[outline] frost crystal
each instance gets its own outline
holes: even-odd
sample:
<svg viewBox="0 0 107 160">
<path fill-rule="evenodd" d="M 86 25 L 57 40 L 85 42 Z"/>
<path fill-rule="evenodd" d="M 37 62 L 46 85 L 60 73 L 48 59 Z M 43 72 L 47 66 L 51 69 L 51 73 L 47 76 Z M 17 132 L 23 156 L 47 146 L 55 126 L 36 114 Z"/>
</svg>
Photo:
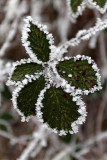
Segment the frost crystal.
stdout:
<svg viewBox="0 0 107 160">
<path fill-rule="evenodd" d="M 99 4 L 98 6 L 97 0 L 96 1 L 94 0 L 84 0 L 81 2 L 80 0 L 80 5 L 77 4 L 76 8 L 77 6 L 77 10 L 74 12 L 72 7 L 73 7 L 71 3 L 72 0 L 66 0 L 67 2 L 68 10 L 68 12 L 69 10 L 68 15 L 72 22 L 75 22 L 79 15 L 82 15 L 84 10 L 86 9 L 86 7 L 93 9 L 97 9 L 101 14 L 104 14 L 107 10 L 107 2 L 105 2 L 105 4 L 102 8 Z M 76 5 L 76 4 L 74 1 L 75 5 Z"/>
<path fill-rule="evenodd" d="M 9 85 L 13 85 L 17 86 L 15 90 L 14 89 L 12 99 L 13 105 L 14 107 L 21 116 L 22 117 L 22 121 L 27 121 L 29 120 L 31 116 L 26 117 L 23 113 L 19 110 L 17 100 L 20 91 L 26 86 L 34 80 L 38 80 L 41 75 L 44 76 L 46 82 L 45 85 L 44 89 L 41 90 L 35 103 L 35 112 L 37 117 L 40 122 L 44 123 L 44 127 L 49 128 L 55 133 L 58 133 L 60 136 L 65 135 L 68 133 L 68 131 L 66 130 L 61 129 L 60 131 L 56 128 L 52 129 L 50 128 L 48 123 L 44 121 L 43 117 L 42 108 L 44 108 L 43 103 L 45 93 L 52 87 L 56 87 L 57 91 L 59 87 L 62 88 L 65 94 L 62 96 L 66 99 L 68 94 L 73 97 L 72 100 L 73 104 L 75 101 L 75 105 L 78 106 L 77 112 L 78 112 L 80 116 L 74 121 L 71 123 L 70 121 L 71 129 L 72 130 L 69 130 L 70 135 L 71 134 L 78 132 L 78 125 L 82 124 L 85 120 L 87 115 L 86 108 L 86 106 L 82 99 L 80 95 L 84 95 L 82 94 L 88 95 L 88 94 L 101 89 L 101 78 L 98 67 L 97 66 L 94 61 L 90 57 L 82 55 L 78 55 L 74 57 L 65 57 L 63 59 L 63 54 L 67 52 L 67 48 L 71 45 L 72 46 L 79 44 L 81 40 L 85 40 L 89 38 L 95 33 L 96 33 L 96 30 L 101 30 L 107 27 L 107 22 L 103 22 L 99 21 L 98 22 L 95 27 L 91 28 L 88 30 L 84 30 L 79 32 L 75 38 L 69 41 L 63 45 L 58 47 L 54 46 L 54 42 L 52 34 L 51 34 L 47 31 L 47 27 L 33 20 L 32 19 L 31 17 L 27 17 L 25 20 L 26 23 L 22 33 L 22 42 L 25 47 L 27 52 L 30 57 L 31 58 L 25 59 L 23 59 L 14 63 L 13 64 L 7 84 Z M 65 79 L 65 78 L 60 76 L 59 71 L 60 73 L 60 67 L 58 70 L 57 66 L 59 63 L 65 61 L 70 60 L 73 58 L 73 63 L 76 63 L 75 64 L 79 61 L 83 62 L 83 61 L 87 60 L 87 65 L 91 66 L 93 70 L 95 73 L 95 78 L 97 82 L 97 85 L 92 84 L 92 87 L 88 89 L 82 89 L 78 87 L 74 86 L 66 80 Z M 49 47 L 50 51 L 49 56 L 49 61 L 43 62 L 44 61 L 38 59 L 38 55 L 34 54 L 32 50 L 29 46 L 30 42 L 31 43 L 28 39 L 29 33 L 31 32 L 30 27 L 30 22 L 36 26 L 41 31 L 46 34 L 46 38 L 49 42 Z M 43 67 L 39 73 L 26 74 L 23 80 L 17 81 L 17 82 L 11 79 L 14 74 L 16 67 L 21 65 L 24 64 L 33 63 L 40 65 Z M 70 79 L 74 78 L 74 74 L 69 73 L 66 77 Z M 67 73 L 66 69 L 64 69 L 62 73 L 66 75 Z M 69 68 L 70 72 L 74 72 L 74 68 Z M 82 9 L 84 9 L 85 5 L 85 1 L 82 4 Z M 82 13 L 81 10 L 81 6 L 77 9 Z M 83 70 L 83 74 L 84 76 L 87 72 Z M 75 77 L 77 82 L 79 77 Z M 27 99 L 26 102 L 27 104 Z"/>
</svg>

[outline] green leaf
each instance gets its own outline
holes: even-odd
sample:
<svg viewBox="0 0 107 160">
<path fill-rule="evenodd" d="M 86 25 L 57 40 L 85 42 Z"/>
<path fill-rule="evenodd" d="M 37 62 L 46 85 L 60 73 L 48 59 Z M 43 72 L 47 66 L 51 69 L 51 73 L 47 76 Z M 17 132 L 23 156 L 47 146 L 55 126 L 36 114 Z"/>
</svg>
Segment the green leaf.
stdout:
<svg viewBox="0 0 107 160">
<path fill-rule="evenodd" d="M 11 80 L 15 81 L 15 82 L 24 80 L 26 74 L 30 75 L 34 75 L 34 73 L 38 73 L 41 72 L 42 68 L 43 67 L 39 64 L 38 64 L 31 62 L 32 63 L 28 63 L 19 65 L 16 66 L 16 69 L 15 69 L 13 74 Z"/>
<path fill-rule="evenodd" d="M 70 2 L 71 6 L 72 9 L 74 13 L 75 12 L 76 12 L 78 7 L 83 1 L 84 0 L 71 0 L 71 4 Z"/>
<path fill-rule="evenodd" d="M 87 95 L 89 96 L 84 96 L 85 101 L 86 101 L 93 98 L 94 97 L 98 98 L 102 96 L 103 96 L 103 93 L 104 95 L 107 89 L 107 81 L 106 78 L 102 84 L 102 90 L 98 91 L 94 92 L 96 93 L 91 94 L 91 93 Z"/>
<path fill-rule="evenodd" d="M 8 131 L 7 127 L 3 124 L 0 124 L 0 130 L 7 132 L 8 132 Z"/>
<path fill-rule="evenodd" d="M 26 116 L 32 116 L 36 115 L 35 110 L 35 104 L 37 101 L 38 95 L 39 95 L 41 90 L 45 87 L 45 80 L 43 76 L 40 76 L 40 78 L 36 80 L 34 80 L 30 83 L 29 83 L 22 88 L 22 89 L 19 93 L 19 95 L 17 99 L 17 104 L 19 109 L 24 115 L 24 116 L 28 117 Z"/>
<path fill-rule="evenodd" d="M 71 160 L 78 160 L 74 157 L 73 156 Z"/>
<path fill-rule="evenodd" d="M 72 139 L 73 135 L 72 136 L 69 132 L 66 136 L 59 136 L 59 139 L 64 142 L 66 143 L 70 143 Z"/>
<path fill-rule="evenodd" d="M 96 2 L 97 2 L 98 5 L 103 8 L 105 4 L 107 1 L 107 0 L 92 0 Z"/>
<path fill-rule="evenodd" d="M 0 114 L 0 119 L 2 119 L 9 122 L 13 121 L 14 119 L 13 115 L 8 112 L 4 112 Z"/>
<path fill-rule="evenodd" d="M 36 55 L 38 59 L 44 62 L 48 61 L 49 59 L 49 54 L 51 51 L 49 47 L 50 47 L 49 40 L 47 40 L 47 39 L 46 35 L 47 36 L 44 32 L 39 29 L 41 28 L 39 28 L 34 24 L 30 21 L 29 24 L 30 22 L 30 31 L 32 32 L 28 32 L 28 37 L 27 41 L 31 42 L 30 43 L 30 47 L 35 55 Z"/>
<path fill-rule="evenodd" d="M 8 100 L 10 100 L 12 96 L 10 91 L 8 87 L 4 84 L 4 89 L 1 93 L 1 94 L 3 98 L 3 99 Z"/>
<path fill-rule="evenodd" d="M 76 87 L 77 89 L 79 88 L 83 90 L 88 90 L 92 88 L 93 88 L 94 85 L 97 85 L 97 78 L 95 74 L 96 74 L 96 73 L 92 67 L 92 64 L 90 64 L 89 65 L 88 60 L 78 60 L 75 62 L 74 63 L 74 58 L 71 58 L 71 59 L 59 62 L 59 64 L 57 64 L 57 70 L 60 76 L 66 80 L 67 80 L 70 85 L 71 83 L 71 85 Z"/>
<path fill-rule="evenodd" d="M 104 31 L 105 34 L 107 34 L 107 27 Z"/>
<path fill-rule="evenodd" d="M 67 131 L 71 130 L 71 123 L 77 120 L 80 115 L 80 113 L 78 111 L 79 106 L 76 105 L 76 102 L 73 102 L 72 99 L 73 97 L 63 91 L 62 88 L 58 88 L 52 87 L 51 88 L 47 90 L 44 96 L 43 102 L 43 106 L 44 106 L 41 110 L 43 114 L 43 118 L 44 122 L 47 122 L 52 129 L 56 128 L 59 132 L 61 130 L 65 130 Z"/>
</svg>

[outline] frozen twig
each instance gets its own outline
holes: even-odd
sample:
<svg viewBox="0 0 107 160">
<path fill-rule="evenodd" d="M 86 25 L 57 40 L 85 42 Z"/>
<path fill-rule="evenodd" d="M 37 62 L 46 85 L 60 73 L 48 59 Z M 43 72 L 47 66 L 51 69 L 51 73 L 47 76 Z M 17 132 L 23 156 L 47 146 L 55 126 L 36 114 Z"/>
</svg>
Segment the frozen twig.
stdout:
<svg viewBox="0 0 107 160">
<path fill-rule="evenodd" d="M 42 150 L 41 149 L 44 145 L 45 144 L 41 142 L 43 141 L 44 143 L 47 133 L 46 135 L 46 131 L 45 128 L 41 126 L 39 130 L 34 132 L 32 138 L 33 138 L 29 143 L 28 145 L 22 153 L 21 156 L 16 160 L 26 160 L 31 156 L 29 155 L 36 156 L 38 152 L 38 151 Z M 40 146 L 38 146 L 38 142 L 40 145 Z M 34 151 L 35 148 L 35 153 Z M 37 148 L 39 147 L 39 149 Z M 33 151 L 33 155 L 32 153 Z"/>
<path fill-rule="evenodd" d="M 26 13 L 28 8 L 27 7 L 25 2 L 23 0 L 22 3 L 18 6 L 16 7 L 20 8 L 19 9 L 18 9 L 16 9 L 16 13 L 13 13 L 17 16 L 13 17 L 14 19 L 13 18 L 13 23 L 11 25 L 10 31 L 9 32 L 4 43 L 3 44 L 0 50 L 0 57 L 3 57 L 5 53 L 5 52 L 10 45 L 12 40 L 15 36 L 19 25 L 19 21 L 22 16 L 22 15 Z M 14 0 L 11 0 L 11 6 L 13 1 Z M 20 13 L 19 10 L 20 9 Z"/>
<path fill-rule="evenodd" d="M 2 136 L 9 139 L 11 144 L 13 145 L 18 144 L 22 144 L 20 145 L 25 144 L 27 143 L 25 142 L 29 139 L 31 139 L 31 136 L 25 135 L 18 137 L 16 137 L 12 134 L 4 131 L 0 131 L 0 136 Z"/>
<path fill-rule="evenodd" d="M 63 155 L 70 154 L 76 157 L 76 158 L 80 157 L 84 155 L 90 151 L 90 146 L 96 142 L 102 141 L 102 140 L 107 138 L 107 132 L 103 132 L 101 133 L 96 136 L 91 138 L 85 142 L 83 143 L 76 144 L 72 146 L 71 144 L 65 148 L 61 152 L 56 155 L 55 156 L 52 160 L 59 160 L 65 156 Z M 80 148 L 81 146 L 81 150 L 78 152 L 74 151 L 78 148 Z"/>
<path fill-rule="evenodd" d="M 62 45 L 60 49 L 64 49 L 62 48 L 68 49 L 70 47 L 79 45 L 81 41 L 89 40 L 89 38 L 90 38 L 96 34 L 97 33 L 105 29 L 106 27 L 107 29 L 107 20 L 103 20 L 103 22 L 101 19 L 97 19 L 97 22 L 95 26 L 87 30 L 81 30 L 77 33 L 76 37 L 68 41 L 63 44 Z"/>
</svg>

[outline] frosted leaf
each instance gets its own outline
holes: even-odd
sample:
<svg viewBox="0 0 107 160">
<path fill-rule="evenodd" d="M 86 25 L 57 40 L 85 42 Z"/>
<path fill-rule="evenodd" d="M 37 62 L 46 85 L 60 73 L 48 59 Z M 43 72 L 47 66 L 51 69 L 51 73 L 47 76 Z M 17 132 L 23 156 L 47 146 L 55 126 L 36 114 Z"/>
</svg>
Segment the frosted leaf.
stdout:
<svg viewBox="0 0 107 160">
<path fill-rule="evenodd" d="M 16 89 L 13 92 L 12 101 L 14 107 L 21 116 L 23 121 L 28 121 L 31 116 L 37 116 L 38 120 L 43 123 L 45 128 L 48 128 L 52 131 L 59 134 L 60 136 L 65 135 L 68 133 L 72 134 L 78 132 L 78 124 L 83 124 L 87 115 L 86 110 L 86 106 L 82 99 L 79 95 L 85 94 L 92 93 L 97 90 L 101 90 L 101 77 L 99 73 L 99 69 L 95 63 L 90 57 L 82 55 L 78 55 L 75 57 L 68 57 L 62 58 L 63 54 L 67 52 L 67 48 L 71 43 L 73 47 L 74 46 L 80 43 L 79 40 L 81 36 L 81 40 L 85 40 L 91 37 L 91 36 L 97 32 L 94 32 L 95 28 L 90 28 L 90 30 L 84 30 L 78 33 L 75 40 L 68 41 L 64 48 L 61 46 L 57 47 L 53 45 L 53 39 L 52 34 L 49 33 L 44 25 L 40 24 L 36 21 L 33 21 L 31 17 L 27 17 L 25 26 L 23 32 L 22 41 L 30 58 L 26 59 L 28 60 L 23 59 L 13 64 L 13 68 L 12 68 L 8 82 L 8 84 L 17 85 Z M 98 21 L 98 25 L 96 25 L 96 30 L 100 28 L 100 30 L 105 27 L 104 22 Z M 103 24 L 101 29 L 99 23 Z"/>
<path fill-rule="evenodd" d="M 96 9 L 102 14 L 104 14 L 107 10 L 107 0 L 65 0 L 67 1 L 68 11 L 69 18 L 70 18 L 72 22 L 75 22 L 78 17 L 79 16 L 83 14 L 83 12 L 86 8 L 86 7 L 94 9 Z"/>
<path fill-rule="evenodd" d="M 76 90 L 76 94 L 84 94 L 88 95 L 92 90 L 97 91 L 95 90 L 100 90 L 101 84 L 101 77 L 99 73 L 99 70 L 97 66 L 94 61 L 90 57 L 82 55 L 77 55 L 76 57 L 72 57 L 70 58 L 66 57 L 61 60 L 56 66 L 58 74 L 62 77 L 60 78 L 62 78 L 66 80 L 70 86 L 68 86 L 68 87 L 70 91 L 70 87 L 74 86 Z M 66 86 L 67 88 L 67 85 Z"/>
<path fill-rule="evenodd" d="M 74 102 L 73 97 L 68 94 L 65 92 L 60 88 L 50 87 L 48 86 L 45 90 L 44 88 L 42 93 L 42 90 L 39 97 L 43 96 L 43 98 L 39 104 L 39 106 L 37 101 L 36 107 L 38 119 L 42 120 L 47 126 L 48 128 L 52 128 L 52 131 L 59 134 L 60 136 L 65 135 L 68 133 L 76 133 L 78 130 L 78 119 L 83 117 L 86 116 L 86 108 L 84 103 L 81 103 L 82 101 L 80 97 L 77 98 L 77 102 Z M 80 109 L 82 112 L 79 113 Z M 81 119 L 81 123 L 83 122 Z M 50 106 L 51 104 L 51 108 Z M 84 109 L 83 107 L 84 105 Z M 74 125 L 75 123 L 75 127 Z"/>
</svg>

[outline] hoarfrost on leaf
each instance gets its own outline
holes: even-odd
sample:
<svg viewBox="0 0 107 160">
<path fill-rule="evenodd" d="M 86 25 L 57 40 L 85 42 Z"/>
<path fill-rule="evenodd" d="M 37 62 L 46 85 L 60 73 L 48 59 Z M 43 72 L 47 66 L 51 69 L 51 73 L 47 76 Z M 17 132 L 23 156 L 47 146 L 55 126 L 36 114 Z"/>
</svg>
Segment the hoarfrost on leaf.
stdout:
<svg viewBox="0 0 107 160">
<path fill-rule="evenodd" d="M 82 55 L 78 55 L 75 57 L 68 57 L 62 58 L 63 54 L 67 52 L 67 47 L 58 46 L 60 47 L 54 46 L 53 41 L 53 36 L 47 31 L 47 27 L 35 21 L 30 17 L 27 17 L 25 20 L 26 23 L 22 33 L 22 42 L 25 47 L 28 54 L 29 54 L 30 58 L 15 62 L 12 67 L 8 81 L 8 85 L 15 85 L 17 86 L 13 93 L 12 99 L 14 107 L 21 116 L 23 121 L 27 121 L 33 116 L 37 117 L 40 122 L 44 123 L 44 127 L 49 128 L 54 132 L 60 135 L 65 135 L 68 133 L 72 134 L 78 132 L 78 125 L 82 124 L 85 120 L 87 115 L 86 106 L 82 99 L 80 95 L 84 94 L 87 95 L 97 90 L 101 89 L 101 77 L 99 73 L 99 69 L 95 63 L 90 57 Z M 84 32 L 83 37 L 88 36 L 88 31 L 82 32 L 77 34 L 77 37 Z M 77 45 L 73 41 L 72 43 L 74 46 Z M 71 44 L 71 42 L 68 43 Z"/>
<path fill-rule="evenodd" d="M 65 0 L 67 1 L 68 11 L 68 15 L 72 22 L 75 22 L 78 17 L 79 16 L 83 14 L 83 12 L 86 8 L 86 7 L 98 10 L 101 14 L 104 14 L 107 10 L 107 0 Z"/>
</svg>

